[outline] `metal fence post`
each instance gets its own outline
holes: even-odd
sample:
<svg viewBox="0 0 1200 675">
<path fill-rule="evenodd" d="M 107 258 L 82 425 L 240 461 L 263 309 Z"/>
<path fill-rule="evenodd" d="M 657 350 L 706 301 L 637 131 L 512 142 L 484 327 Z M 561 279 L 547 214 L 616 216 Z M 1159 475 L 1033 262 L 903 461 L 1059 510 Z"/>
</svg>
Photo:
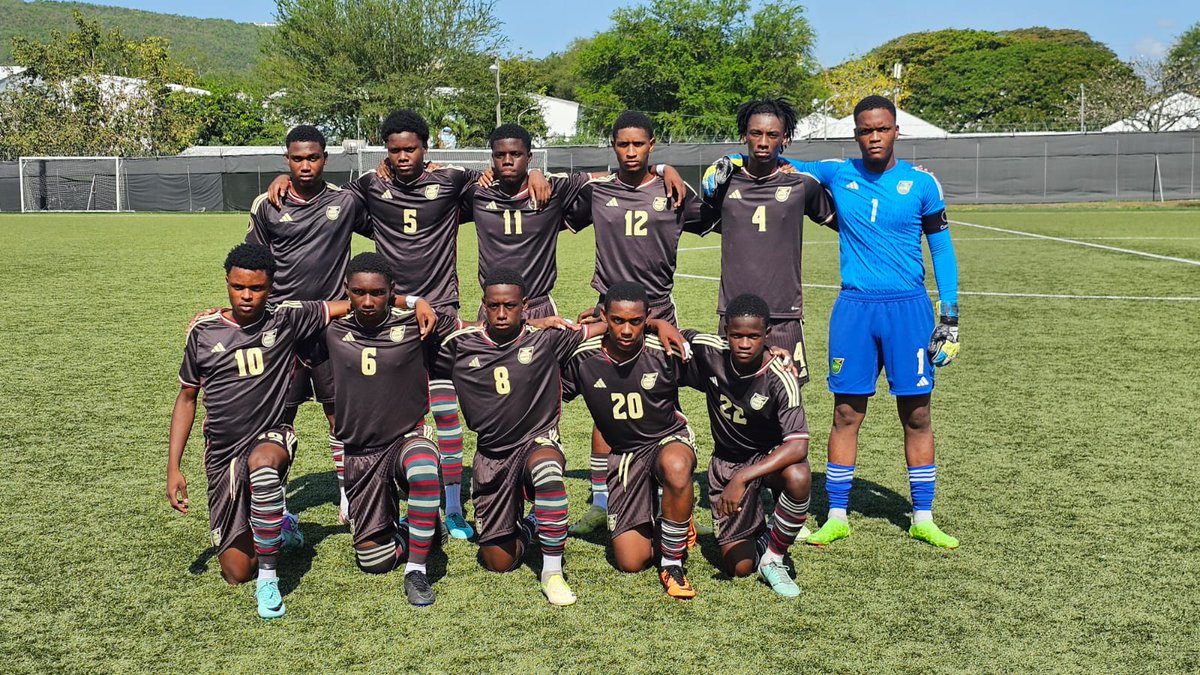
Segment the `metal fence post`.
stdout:
<svg viewBox="0 0 1200 675">
<path fill-rule="evenodd" d="M 1114 158 L 1114 198 L 1119 198 L 1119 163 L 1120 159 L 1119 148 L 1119 137 L 1116 140 L 1116 146 Z"/>
<path fill-rule="evenodd" d="M 980 141 L 976 140 L 975 174 L 975 202 L 979 201 L 980 170 Z"/>
</svg>

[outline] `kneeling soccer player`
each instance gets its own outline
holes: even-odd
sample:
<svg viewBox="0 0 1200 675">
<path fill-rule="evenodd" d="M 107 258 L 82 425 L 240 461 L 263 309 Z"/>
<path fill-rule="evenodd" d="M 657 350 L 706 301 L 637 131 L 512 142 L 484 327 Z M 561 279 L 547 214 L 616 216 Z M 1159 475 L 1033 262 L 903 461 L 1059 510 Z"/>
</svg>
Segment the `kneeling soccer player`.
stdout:
<svg viewBox="0 0 1200 675">
<path fill-rule="evenodd" d="M 366 573 L 388 573 L 404 561 L 404 584 L 407 601 L 416 606 L 428 606 L 436 600 L 427 576 L 426 563 L 437 525 L 440 496 L 438 449 L 423 421 L 430 404 L 427 394 L 428 360 L 436 354 L 437 342 L 434 338 L 425 342 L 414 311 L 393 307 L 394 275 L 386 259 L 375 253 L 361 253 L 350 262 L 344 279 L 352 310 L 349 315 L 330 324 L 324 335 L 322 358 L 330 361 L 336 391 L 336 437 L 345 442 L 346 485 L 357 565 Z M 457 319 L 440 314 L 433 333 L 446 336 L 461 327 Z M 399 499 L 407 498 L 407 517 L 399 522 Z M 415 298 L 406 298 L 406 304 L 415 305 Z"/>
<path fill-rule="evenodd" d="M 708 470 L 709 491 L 717 539 L 726 573 L 742 578 L 756 571 L 782 597 L 796 597 L 801 593 L 782 560 L 805 524 L 810 501 L 811 475 L 807 460 L 809 436 L 797 375 L 787 370 L 784 359 L 766 349 L 771 326 L 769 305 L 757 295 L 743 294 L 728 303 L 724 317 L 726 338 L 684 330 L 694 353 L 688 367 L 688 385 L 705 392 L 715 449 Z M 770 525 L 766 527 L 759 492 L 765 487 L 777 495 L 777 504 Z"/>
<path fill-rule="evenodd" d="M 687 579 L 682 564 L 694 502 L 691 477 L 697 463 L 693 438 L 685 417 L 674 407 L 685 372 L 684 362 L 670 355 L 659 337 L 644 335 L 649 304 L 644 288 L 636 282 L 621 281 L 609 286 L 602 311 L 606 333 L 582 343 L 564 369 L 564 400 L 582 396 L 605 442 L 613 449 L 608 459 L 608 517 L 617 567 L 623 572 L 639 572 L 653 563 L 656 487 L 662 487 L 661 515 L 658 519 L 661 582 L 670 598 L 692 599 L 697 593 Z M 665 322 L 656 322 L 660 336 L 677 332 Z"/>
<path fill-rule="evenodd" d="M 473 464 L 472 494 L 482 565 L 493 572 L 513 571 L 536 536 L 543 554 L 540 588 L 552 605 L 572 605 L 577 598 L 564 579 L 562 558 L 567 526 L 567 500 L 563 476 L 565 461 L 558 435 L 561 384 L 560 367 L 584 339 L 587 331 L 539 329 L 527 324 L 522 316 L 528 304 L 525 282 L 519 273 L 509 268 L 493 268 L 484 282 L 483 304 L 487 326 L 465 328 L 446 337 L 433 369 L 435 377 L 453 380 L 468 428 L 478 433 L 477 450 Z M 533 513 L 522 519 L 525 501 L 533 501 Z"/>
</svg>

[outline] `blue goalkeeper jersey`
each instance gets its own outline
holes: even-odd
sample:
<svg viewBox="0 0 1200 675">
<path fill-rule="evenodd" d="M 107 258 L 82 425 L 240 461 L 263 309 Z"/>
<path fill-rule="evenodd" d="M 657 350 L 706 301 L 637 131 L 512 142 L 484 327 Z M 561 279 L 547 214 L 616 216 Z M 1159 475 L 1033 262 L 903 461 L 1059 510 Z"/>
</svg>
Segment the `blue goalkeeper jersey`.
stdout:
<svg viewBox="0 0 1200 675">
<path fill-rule="evenodd" d="M 886 293 L 924 288 L 925 272 L 921 241 L 922 232 L 930 233 L 930 217 L 944 213 L 945 205 L 942 189 L 935 177 L 900 159 L 895 166 L 881 174 L 867 171 L 861 159 L 810 162 L 790 161 L 799 171 L 813 175 L 833 196 L 838 215 L 841 288 L 871 293 Z M 945 220 L 940 218 L 940 230 L 945 228 Z"/>
</svg>

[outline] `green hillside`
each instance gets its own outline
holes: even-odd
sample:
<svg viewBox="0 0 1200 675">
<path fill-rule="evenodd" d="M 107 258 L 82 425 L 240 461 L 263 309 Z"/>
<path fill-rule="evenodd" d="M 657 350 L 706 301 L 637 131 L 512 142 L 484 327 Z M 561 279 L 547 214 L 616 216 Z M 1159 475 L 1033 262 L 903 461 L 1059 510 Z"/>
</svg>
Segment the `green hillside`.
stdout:
<svg viewBox="0 0 1200 675">
<path fill-rule="evenodd" d="M 75 2 L 0 0 L 0 64 L 12 63 L 12 37 L 17 36 L 31 37 L 40 41 L 48 39 L 52 30 L 67 32 L 74 28 L 71 16 L 72 10 L 80 10 L 88 19 L 97 20 L 106 28 L 119 27 L 128 37 L 140 39 L 150 35 L 163 36 L 171 41 L 173 56 L 191 68 L 200 76 L 246 75 L 259 57 L 259 46 L 271 29 L 250 24 L 217 19 L 203 19 Z"/>
</svg>

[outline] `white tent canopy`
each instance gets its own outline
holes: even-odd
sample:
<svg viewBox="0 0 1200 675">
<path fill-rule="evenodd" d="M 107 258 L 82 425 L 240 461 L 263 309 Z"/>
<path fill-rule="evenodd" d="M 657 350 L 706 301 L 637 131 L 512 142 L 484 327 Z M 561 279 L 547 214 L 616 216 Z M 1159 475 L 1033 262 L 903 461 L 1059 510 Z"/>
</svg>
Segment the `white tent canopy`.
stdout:
<svg viewBox="0 0 1200 675">
<path fill-rule="evenodd" d="M 900 128 L 900 134 L 902 138 L 944 138 L 950 135 L 947 131 L 898 108 L 896 112 L 897 123 Z M 825 138 L 853 138 L 855 125 L 853 115 L 847 116 L 830 122 L 827 127 L 817 127 L 806 133 L 796 135 L 799 138 L 820 139 Z M 800 130 L 799 123 L 796 130 Z"/>
<path fill-rule="evenodd" d="M 1102 132 L 1155 132 L 1186 131 L 1200 129 L 1200 97 L 1183 92 L 1179 92 L 1127 118 L 1104 127 Z"/>
</svg>

